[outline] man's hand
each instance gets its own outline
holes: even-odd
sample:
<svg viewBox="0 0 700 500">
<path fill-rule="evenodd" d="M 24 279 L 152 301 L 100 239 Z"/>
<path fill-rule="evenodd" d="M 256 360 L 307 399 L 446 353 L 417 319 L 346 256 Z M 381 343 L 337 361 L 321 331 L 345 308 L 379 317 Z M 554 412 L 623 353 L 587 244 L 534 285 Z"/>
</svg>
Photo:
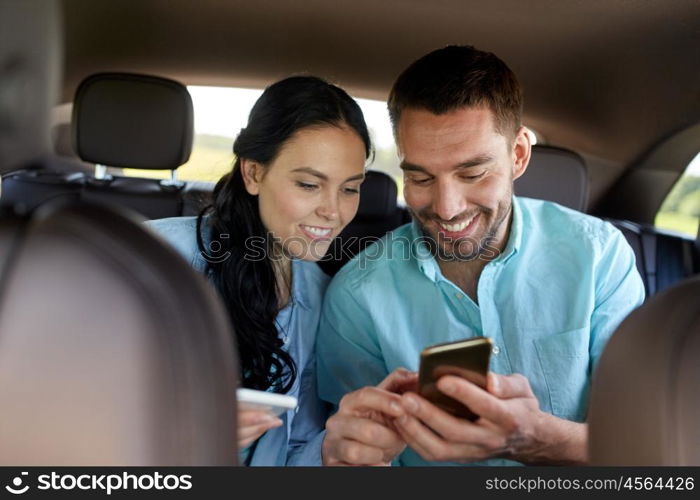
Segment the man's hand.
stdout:
<svg viewBox="0 0 700 500">
<path fill-rule="evenodd" d="M 323 465 L 388 465 L 406 446 L 405 442 L 401 439 L 392 423 L 394 419 L 403 415 L 404 411 L 401 405 L 401 394 L 409 390 L 416 390 L 417 374 L 400 368 L 390 374 L 376 387 L 365 387 L 345 395 L 340 402 L 338 411 L 327 421 L 325 437 L 322 448 Z"/>
<path fill-rule="evenodd" d="M 479 417 L 474 423 L 450 415 L 416 394 L 403 394 L 402 404 L 407 414 L 396 419 L 396 428 L 403 439 L 424 459 L 430 461 L 446 461 L 469 462 L 498 457 L 507 458 L 529 464 L 544 463 L 584 463 L 586 459 L 586 425 L 560 419 L 541 411 L 527 379 L 519 374 L 506 376 L 489 373 L 486 391 L 465 379 L 453 376 L 442 376 L 437 385 L 439 390 L 469 407 Z"/>
</svg>

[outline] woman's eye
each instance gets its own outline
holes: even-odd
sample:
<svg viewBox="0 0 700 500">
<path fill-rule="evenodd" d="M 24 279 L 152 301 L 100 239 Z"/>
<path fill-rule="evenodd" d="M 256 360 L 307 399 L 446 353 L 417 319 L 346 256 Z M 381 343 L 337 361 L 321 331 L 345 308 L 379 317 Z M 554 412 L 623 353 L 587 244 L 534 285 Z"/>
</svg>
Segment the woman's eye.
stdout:
<svg viewBox="0 0 700 500">
<path fill-rule="evenodd" d="M 347 188 L 343 188 L 343 192 L 344 192 L 347 194 L 352 194 L 350 195 L 358 194 L 360 193 L 360 189 L 355 187 L 345 187 Z"/>
<path fill-rule="evenodd" d="M 318 188 L 318 185 L 314 184 L 298 181 L 297 180 L 296 185 L 301 188 L 308 191 L 312 191 Z"/>
</svg>

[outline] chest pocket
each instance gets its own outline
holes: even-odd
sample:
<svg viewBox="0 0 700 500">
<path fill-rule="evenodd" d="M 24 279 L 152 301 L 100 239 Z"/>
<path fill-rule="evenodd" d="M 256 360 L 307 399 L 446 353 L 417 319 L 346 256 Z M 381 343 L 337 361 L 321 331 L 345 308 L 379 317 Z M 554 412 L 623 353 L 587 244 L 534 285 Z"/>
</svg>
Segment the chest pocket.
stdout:
<svg viewBox="0 0 700 500">
<path fill-rule="evenodd" d="M 552 413 L 556 416 L 570 420 L 581 421 L 585 419 L 590 382 L 589 371 L 589 328 L 581 328 L 538 338 L 534 342 L 539 363 L 549 396 Z"/>
</svg>

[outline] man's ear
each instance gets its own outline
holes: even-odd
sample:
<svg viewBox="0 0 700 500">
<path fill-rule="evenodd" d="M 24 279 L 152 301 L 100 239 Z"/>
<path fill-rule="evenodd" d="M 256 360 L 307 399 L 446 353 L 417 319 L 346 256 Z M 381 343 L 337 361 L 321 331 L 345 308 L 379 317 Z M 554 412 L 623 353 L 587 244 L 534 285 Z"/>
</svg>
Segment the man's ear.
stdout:
<svg viewBox="0 0 700 500">
<path fill-rule="evenodd" d="M 514 180 L 522 176 L 526 170 L 530 160 L 532 143 L 531 138 L 531 132 L 526 127 L 521 126 L 516 135 L 512 152 L 514 161 L 513 166 L 513 180 Z"/>
<path fill-rule="evenodd" d="M 243 180 L 248 193 L 254 196 L 259 194 L 260 186 L 259 186 L 263 176 L 263 166 L 258 162 L 244 158 L 240 158 L 240 167 Z"/>
</svg>

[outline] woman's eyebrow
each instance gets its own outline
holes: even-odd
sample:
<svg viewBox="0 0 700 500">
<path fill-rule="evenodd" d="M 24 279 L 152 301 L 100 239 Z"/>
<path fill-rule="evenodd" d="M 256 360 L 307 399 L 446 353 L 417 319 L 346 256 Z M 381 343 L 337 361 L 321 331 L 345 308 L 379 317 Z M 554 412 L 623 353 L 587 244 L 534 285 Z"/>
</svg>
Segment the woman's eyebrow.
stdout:
<svg viewBox="0 0 700 500">
<path fill-rule="evenodd" d="M 317 177 L 322 180 L 327 181 L 328 179 L 327 175 L 317 170 L 310 167 L 301 167 L 296 169 L 292 170 L 292 172 L 306 173 Z M 348 178 L 343 182 L 347 182 L 357 180 L 364 180 L 365 174 L 361 173 Z"/>
<path fill-rule="evenodd" d="M 358 180 L 364 180 L 365 178 L 365 174 L 363 173 L 353 176 L 352 176 L 346 179 L 344 182 L 348 182 Z"/>
<path fill-rule="evenodd" d="M 292 170 L 292 172 L 296 172 L 305 173 L 315 176 L 323 180 L 328 180 L 328 177 L 323 173 L 310 167 L 301 167 L 296 169 Z"/>
</svg>

